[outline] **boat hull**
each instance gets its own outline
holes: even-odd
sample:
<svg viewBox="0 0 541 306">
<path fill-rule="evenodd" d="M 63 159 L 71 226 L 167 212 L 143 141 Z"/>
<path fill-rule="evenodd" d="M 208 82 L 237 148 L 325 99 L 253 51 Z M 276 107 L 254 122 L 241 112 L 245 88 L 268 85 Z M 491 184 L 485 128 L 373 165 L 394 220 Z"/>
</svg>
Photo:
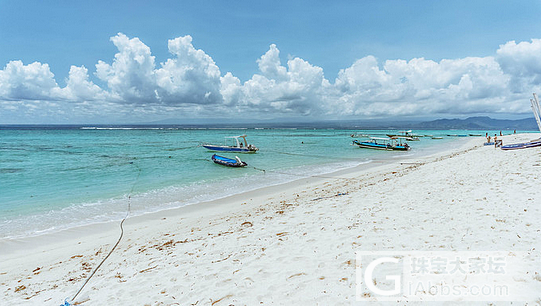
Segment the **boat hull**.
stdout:
<svg viewBox="0 0 541 306">
<path fill-rule="evenodd" d="M 408 146 L 400 145 L 396 145 L 380 144 L 372 142 L 362 142 L 354 141 L 353 143 L 362 148 L 370 149 L 396 151 L 407 151 L 411 148 Z"/>
<path fill-rule="evenodd" d="M 203 145 L 204 148 L 211 151 L 225 152 L 244 153 L 254 153 L 258 150 L 252 150 L 247 148 L 243 148 L 227 146 L 204 145 Z"/>
<path fill-rule="evenodd" d="M 357 145 L 361 148 L 373 149 L 382 150 L 389 150 L 388 146 L 384 145 L 369 143 L 365 143 L 361 142 Z"/>
<path fill-rule="evenodd" d="M 396 151 L 407 151 L 411 148 L 408 146 L 409 147 L 403 146 L 393 146 L 395 147 L 391 147 L 390 149 Z"/>
</svg>

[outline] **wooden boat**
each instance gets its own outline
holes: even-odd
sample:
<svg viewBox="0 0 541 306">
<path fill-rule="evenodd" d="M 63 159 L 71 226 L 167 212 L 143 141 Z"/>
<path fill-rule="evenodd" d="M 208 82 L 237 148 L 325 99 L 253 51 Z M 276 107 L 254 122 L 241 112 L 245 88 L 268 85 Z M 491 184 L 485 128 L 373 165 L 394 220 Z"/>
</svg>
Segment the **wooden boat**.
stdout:
<svg viewBox="0 0 541 306">
<path fill-rule="evenodd" d="M 410 149 L 410 147 L 407 143 L 403 143 L 396 139 L 390 138 L 392 139 L 371 137 L 368 141 L 362 141 L 354 140 L 353 143 L 361 148 L 373 149 L 384 150 L 389 150 L 406 151 Z"/>
<path fill-rule="evenodd" d="M 226 141 L 226 145 L 218 145 L 206 144 L 202 146 L 211 151 L 229 152 L 240 153 L 256 153 L 259 149 L 252 145 L 247 143 L 246 138 L 247 135 L 242 135 L 238 136 L 225 137 Z M 233 145 L 227 145 L 227 139 L 233 139 L 234 141 Z"/>
<path fill-rule="evenodd" d="M 212 157 L 212 161 L 217 164 L 218 164 L 231 167 L 243 167 L 247 165 L 247 163 L 242 161 L 236 156 L 235 155 L 235 159 L 233 159 L 221 156 L 214 154 Z"/>
<path fill-rule="evenodd" d="M 423 137 L 424 136 L 416 135 L 412 134 L 412 131 L 410 130 L 406 131 L 399 131 L 398 134 L 386 134 L 388 137 L 393 138 L 401 138 L 408 141 L 418 141 L 420 140 L 419 137 Z"/>
</svg>

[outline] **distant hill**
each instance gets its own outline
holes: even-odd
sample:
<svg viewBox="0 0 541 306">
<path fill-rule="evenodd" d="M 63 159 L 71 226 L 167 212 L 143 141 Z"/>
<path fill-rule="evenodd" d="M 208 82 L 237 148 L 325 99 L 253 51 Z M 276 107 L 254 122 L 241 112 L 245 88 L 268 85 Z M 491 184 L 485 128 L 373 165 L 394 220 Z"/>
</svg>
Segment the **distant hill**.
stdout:
<svg viewBox="0 0 541 306">
<path fill-rule="evenodd" d="M 351 129 L 428 129 L 441 130 L 456 129 L 479 130 L 508 130 L 537 131 L 538 128 L 534 118 L 530 118 L 515 120 L 507 120 L 495 119 L 485 116 L 480 116 L 463 119 L 440 119 L 422 122 L 398 118 L 375 119 L 335 120 L 312 120 L 305 118 L 273 119 L 267 120 L 245 119 L 227 119 L 223 118 L 205 119 L 171 119 L 139 124 L 146 125 L 195 127 L 203 126 L 208 127 L 233 128 L 328 128 Z"/>
<path fill-rule="evenodd" d="M 464 119 L 441 119 L 413 124 L 412 128 L 421 129 L 461 129 L 484 130 L 538 130 L 538 127 L 534 118 L 528 118 L 516 120 L 509 120 L 495 119 L 485 116 L 480 116 L 478 117 L 471 117 Z"/>
</svg>

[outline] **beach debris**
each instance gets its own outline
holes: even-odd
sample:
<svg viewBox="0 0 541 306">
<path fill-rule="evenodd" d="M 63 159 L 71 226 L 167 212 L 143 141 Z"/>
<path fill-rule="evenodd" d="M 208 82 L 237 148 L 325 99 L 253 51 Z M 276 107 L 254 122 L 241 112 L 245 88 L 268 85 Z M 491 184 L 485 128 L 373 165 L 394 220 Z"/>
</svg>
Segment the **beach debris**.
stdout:
<svg viewBox="0 0 541 306">
<path fill-rule="evenodd" d="M 147 272 L 158 267 L 158 265 L 144 269 L 138 272 L 141 273 Z"/>
<path fill-rule="evenodd" d="M 314 201 L 324 199 L 340 196 L 346 195 L 349 193 L 347 192 L 339 192 L 339 193 L 329 196 L 324 197 L 320 197 L 312 199 L 312 201 Z M 324 191 L 323 189 L 322 191 Z"/>
<path fill-rule="evenodd" d="M 307 274 L 303 272 L 299 273 L 297 273 L 290 276 L 287 278 L 289 279 L 300 276 L 305 275 Z"/>
<path fill-rule="evenodd" d="M 242 222 L 241 226 L 246 227 L 252 227 L 253 225 L 253 223 L 248 221 L 247 221 L 243 223 Z"/>
<path fill-rule="evenodd" d="M 86 271 L 87 272 L 91 271 L 92 269 L 91 265 L 88 262 L 84 262 L 80 265 L 82 265 L 82 269 Z"/>
<path fill-rule="evenodd" d="M 228 294 L 230 295 L 227 295 L 215 301 L 214 302 L 211 298 L 210 301 L 211 299 L 211 305 L 216 305 L 214 304 L 218 303 L 223 300 L 229 298 L 233 296 L 234 295 Z"/>
<path fill-rule="evenodd" d="M 230 258 L 233 254 L 229 254 L 228 256 L 222 259 L 216 260 L 217 261 L 212 261 L 212 263 L 216 263 L 224 261 Z"/>
<path fill-rule="evenodd" d="M 21 286 L 16 287 L 14 291 L 14 292 L 18 292 L 26 289 L 26 286 L 24 285 L 19 285 Z"/>
</svg>

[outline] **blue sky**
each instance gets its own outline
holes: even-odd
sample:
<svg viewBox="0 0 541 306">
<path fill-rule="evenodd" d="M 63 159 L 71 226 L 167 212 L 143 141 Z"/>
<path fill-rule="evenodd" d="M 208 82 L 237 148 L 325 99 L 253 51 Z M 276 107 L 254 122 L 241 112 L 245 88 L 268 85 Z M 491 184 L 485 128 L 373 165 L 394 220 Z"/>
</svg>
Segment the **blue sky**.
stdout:
<svg viewBox="0 0 541 306">
<path fill-rule="evenodd" d="M 171 1 L 0 1 L 0 123 L 29 123 L 138 122 L 187 117 L 213 117 L 215 112 L 229 118 L 247 116 L 264 119 L 284 117 L 335 118 L 376 118 L 388 116 L 417 117 L 449 117 L 483 113 L 498 116 L 529 116 L 529 96 L 539 87 L 536 69 L 528 68 L 540 58 L 537 39 L 541 38 L 541 3 L 536 1 Z M 128 64 L 138 56 L 148 59 L 144 67 Z M 175 40 L 177 53 L 172 53 L 169 42 L 188 35 L 191 39 Z M 159 71 L 168 60 L 173 61 L 168 68 Z M 97 63 L 105 63 L 98 74 Z M 118 55 L 125 62 L 115 62 Z"/>
</svg>

